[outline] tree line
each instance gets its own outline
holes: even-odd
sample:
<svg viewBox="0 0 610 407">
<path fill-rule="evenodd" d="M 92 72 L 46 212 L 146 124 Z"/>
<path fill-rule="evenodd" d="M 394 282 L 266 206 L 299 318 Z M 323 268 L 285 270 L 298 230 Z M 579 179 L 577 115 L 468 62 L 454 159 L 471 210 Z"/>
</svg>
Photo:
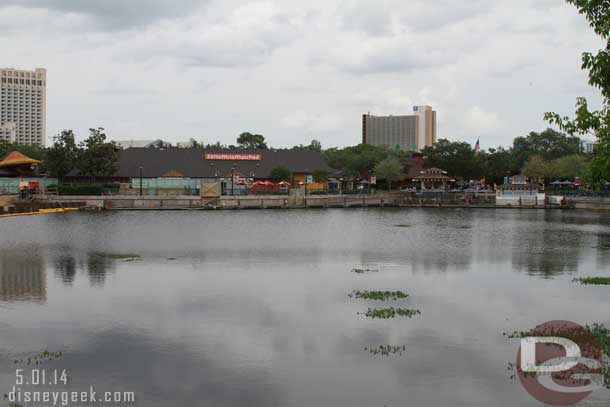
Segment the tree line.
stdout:
<svg viewBox="0 0 610 407">
<path fill-rule="evenodd" d="M 490 183 L 502 184 L 504 178 L 517 174 L 522 174 L 528 177 L 542 182 L 554 179 L 571 179 L 585 176 L 587 164 L 591 161 L 592 156 L 582 153 L 580 139 L 551 129 L 547 129 L 539 133 L 534 131 L 525 136 L 515 138 L 512 146 L 508 148 L 500 147 L 479 151 L 475 151 L 470 144 L 463 142 L 452 142 L 444 139 L 440 140 L 432 147 L 427 147 L 422 151 L 426 167 L 438 167 L 448 172 L 451 176 L 468 180 L 478 180 L 484 178 Z"/>
<path fill-rule="evenodd" d="M 89 129 L 89 136 L 80 143 L 76 143 L 74 131 L 70 130 L 65 130 L 53 137 L 52 147 L 46 148 L 40 146 L 16 144 L 0 140 L 0 158 L 13 151 L 18 151 L 27 156 L 42 161 L 41 166 L 37 169 L 41 173 L 46 173 L 61 180 L 75 169 L 79 176 L 88 177 L 92 179 L 111 176 L 116 172 L 120 151 L 120 147 L 112 141 L 108 141 L 104 128 L 99 127 Z"/>
</svg>

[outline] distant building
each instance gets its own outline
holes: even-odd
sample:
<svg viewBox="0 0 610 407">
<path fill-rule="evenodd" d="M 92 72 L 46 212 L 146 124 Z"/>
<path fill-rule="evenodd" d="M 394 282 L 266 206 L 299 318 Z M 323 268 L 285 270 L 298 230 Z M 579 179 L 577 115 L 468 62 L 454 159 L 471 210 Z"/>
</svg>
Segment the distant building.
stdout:
<svg viewBox="0 0 610 407">
<path fill-rule="evenodd" d="M 594 153 L 596 143 L 592 141 L 588 140 L 581 140 L 581 150 L 583 153 L 592 154 Z"/>
<path fill-rule="evenodd" d="M 328 166 L 320 152 L 305 150 L 272 150 L 181 148 L 128 148 L 121 151 L 116 173 L 111 177 L 106 177 L 104 180 L 139 186 L 141 176 L 145 190 L 154 195 L 164 190 L 163 194 L 172 189 L 181 191 L 186 186 L 194 190 L 199 188 L 201 181 L 222 183 L 224 192 L 227 188 L 238 189 L 236 185 L 246 181 L 261 181 L 273 179 L 272 172 L 275 167 L 285 167 L 291 171 L 290 182 L 296 187 L 307 183 L 309 190 L 325 188 L 325 183 L 318 183 L 313 180 L 313 173 L 320 170 L 330 174 L 334 171 Z M 66 178 L 76 180 L 89 177 L 80 177 L 77 170 L 73 170 Z M 245 186 L 238 187 L 245 190 Z"/>
<path fill-rule="evenodd" d="M 386 146 L 392 148 L 399 148 L 406 151 L 420 151 L 426 147 L 433 146 L 436 142 L 436 112 L 429 106 L 414 106 L 414 115 L 396 116 L 376 116 L 368 114 L 363 115 L 362 128 L 363 140 L 363 144 L 367 144 L 381 146 Z"/>
<path fill-rule="evenodd" d="M 46 142 L 46 69 L 39 68 L 34 71 L 18 70 L 11 68 L 2 68 L 0 73 L 0 137 L 5 138 L 8 133 L 12 134 L 13 142 L 28 145 L 37 145 L 44 146 Z M 11 125 L 12 131 L 7 131 L 7 125 Z"/>
<path fill-rule="evenodd" d="M 197 147 L 197 143 L 195 140 L 191 139 L 192 140 L 181 142 L 179 142 L 175 143 L 175 146 L 179 148 L 193 148 Z"/>
<path fill-rule="evenodd" d="M 132 148 L 163 148 L 170 147 L 171 143 L 166 142 L 160 139 L 154 140 L 119 140 L 114 142 L 123 149 Z"/>
<path fill-rule="evenodd" d="M 0 140 L 9 142 L 10 143 L 14 143 L 16 139 L 16 128 L 15 123 L 10 123 L 0 125 Z"/>
</svg>

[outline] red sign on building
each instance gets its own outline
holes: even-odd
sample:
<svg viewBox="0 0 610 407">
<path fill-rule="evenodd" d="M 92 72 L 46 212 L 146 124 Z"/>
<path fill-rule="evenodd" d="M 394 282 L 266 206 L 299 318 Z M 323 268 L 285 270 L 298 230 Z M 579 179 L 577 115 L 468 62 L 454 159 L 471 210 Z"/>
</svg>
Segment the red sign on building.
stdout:
<svg viewBox="0 0 610 407">
<path fill-rule="evenodd" d="M 205 160 L 226 161 L 262 161 L 262 154 L 238 154 L 216 153 L 205 153 Z"/>
</svg>

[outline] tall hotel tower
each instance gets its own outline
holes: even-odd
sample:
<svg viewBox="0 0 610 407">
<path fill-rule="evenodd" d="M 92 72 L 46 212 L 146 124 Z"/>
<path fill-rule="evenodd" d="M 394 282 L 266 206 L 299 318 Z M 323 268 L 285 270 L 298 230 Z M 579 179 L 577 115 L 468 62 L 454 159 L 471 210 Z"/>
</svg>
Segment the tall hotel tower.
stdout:
<svg viewBox="0 0 610 407">
<path fill-rule="evenodd" d="M 426 147 L 433 146 L 436 142 L 436 112 L 429 106 L 415 106 L 413 109 L 413 115 L 395 116 L 375 116 L 368 114 L 363 115 L 362 127 L 363 133 L 363 144 L 368 144 L 400 149 L 406 151 L 420 151 Z"/>
<path fill-rule="evenodd" d="M 0 139 L 20 144 L 45 146 L 46 140 L 46 69 L 39 68 L 34 71 L 20 70 L 9 68 L 1 68 L 0 73 Z"/>
</svg>

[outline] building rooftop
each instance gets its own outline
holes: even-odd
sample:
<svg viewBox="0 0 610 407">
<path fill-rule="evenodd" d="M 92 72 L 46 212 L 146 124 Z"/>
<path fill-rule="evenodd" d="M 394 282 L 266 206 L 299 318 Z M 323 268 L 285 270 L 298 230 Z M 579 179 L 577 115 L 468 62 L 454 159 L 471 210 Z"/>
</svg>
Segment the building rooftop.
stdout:
<svg viewBox="0 0 610 407">
<path fill-rule="evenodd" d="M 190 178 L 211 178 L 228 176 L 235 165 L 235 172 L 245 177 L 258 178 L 270 178 L 272 169 L 279 166 L 284 166 L 296 173 L 312 173 L 317 170 L 332 171 L 324 161 L 321 153 L 314 151 L 282 150 L 227 150 L 194 148 L 190 149 L 174 148 L 162 149 L 140 148 L 129 148 L 121 151 L 116 177 L 125 178 L 139 178 L 141 166 L 144 178 L 156 178 L 172 176 L 180 176 Z M 249 155 L 250 160 L 243 160 L 243 155 Z"/>
</svg>

